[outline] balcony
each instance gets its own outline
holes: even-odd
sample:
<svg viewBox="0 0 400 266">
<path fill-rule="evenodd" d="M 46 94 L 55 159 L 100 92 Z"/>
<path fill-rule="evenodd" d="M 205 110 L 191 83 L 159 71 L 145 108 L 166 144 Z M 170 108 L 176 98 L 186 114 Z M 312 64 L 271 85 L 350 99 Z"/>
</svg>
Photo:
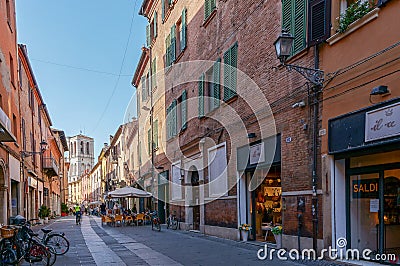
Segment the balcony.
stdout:
<svg viewBox="0 0 400 266">
<path fill-rule="evenodd" d="M 16 140 L 15 136 L 11 133 L 11 122 L 7 115 L 5 113 L 1 107 L 0 109 L 0 142 L 15 142 Z"/>
<path fill-rule="evenodd" d="M 46 156 L 48 157 L 43 157 L 43 169 L 46 174 L 51 177 L 52 176 L 57 176 L 59 172 L 59 168 L 56 160 L 51 156 Z"/>
</svg>

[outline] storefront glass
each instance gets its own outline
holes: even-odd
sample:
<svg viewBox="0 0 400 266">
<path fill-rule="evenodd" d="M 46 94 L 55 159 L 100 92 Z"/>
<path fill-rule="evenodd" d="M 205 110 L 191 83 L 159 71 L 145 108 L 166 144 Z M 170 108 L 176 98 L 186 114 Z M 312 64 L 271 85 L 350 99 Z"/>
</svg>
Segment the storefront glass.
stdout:
<svg viewBox="0 0 400 266">
<path fill-rule="evenodd" d="M 400 254 L 400 169 L 396 169 L 392 170 L 388 170 L 384 171 L 384 236 L 384 252 L 389 253 Z"/>
<path fill-rule="evenodd" d="M 257 170 L 254 172 L 247 172 L 247 183 L 248 185 L 251 178 L 263 178 L 263 182 L 252 193 L 248 192 L 247 197 L 248 207 L 247 218 L 253 229 L 252 240 L 274 242 L 275 240 L 271 231 L 271 227 L 282 224 L 282 219 L 281 210 L 282 202 L 281 175 L 280 166 L 273 166 L 269 171 L 265 170 Z"/>
</svg>

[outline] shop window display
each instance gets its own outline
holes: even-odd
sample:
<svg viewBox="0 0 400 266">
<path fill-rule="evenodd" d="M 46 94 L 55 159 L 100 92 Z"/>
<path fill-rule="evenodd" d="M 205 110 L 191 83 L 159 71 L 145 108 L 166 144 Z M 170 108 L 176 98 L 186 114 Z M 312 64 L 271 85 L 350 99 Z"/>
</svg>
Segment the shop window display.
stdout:
<svg viewBox="0 0 400 266">
<path fill-rule="evenodd" d="M 274 242 L 274 238 L 271 232 L 272 227 L 282 224 L 282 218 L 281 211 L 282 199 L 281 194 L 282 194 L 280 174 L 279 169 L 274 171 L 270 171 L 266 177 L 263 182 L 256 190 L 256 230 L 257 240 L 260 241 Z"/>
</svg>

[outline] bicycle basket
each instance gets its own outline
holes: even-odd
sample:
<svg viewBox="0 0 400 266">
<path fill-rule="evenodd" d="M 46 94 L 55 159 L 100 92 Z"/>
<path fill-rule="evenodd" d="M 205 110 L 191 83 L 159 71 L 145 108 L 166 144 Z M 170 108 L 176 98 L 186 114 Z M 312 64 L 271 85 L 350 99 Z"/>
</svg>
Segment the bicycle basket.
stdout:
<svg viewBox="0 0 400 266">
<path fill-rule="evenodd" d="M 13 237 L 15 233 L 15 229 L 14 228 L 6 227 L 8 226 L 4 226 L 2 227 L 1 228 L 1 237 L 4 238 L 9 238 Z"/>
</svg>

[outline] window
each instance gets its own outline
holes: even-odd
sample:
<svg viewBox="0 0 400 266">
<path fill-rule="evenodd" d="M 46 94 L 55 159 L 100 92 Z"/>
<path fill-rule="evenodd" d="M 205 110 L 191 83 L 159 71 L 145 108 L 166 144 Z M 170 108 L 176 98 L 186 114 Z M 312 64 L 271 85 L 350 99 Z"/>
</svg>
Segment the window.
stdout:
<svg viewBox="0 0 400 266">
<path fill-rule="evenodd" d="M 14 63 L 12 55 L 11 54 L 9 55 L 10 61 L 10 74 L 11 82 L 15 89 L 15 78 L 14 73 L 15 75 L 14 70 L 15 70 L 14 67 Z"/>
<path fill-rule="evenodd" d="M 142 162 L 141 155 L 141 143 L 139 140 L 138 147 L 138 160 L 139 166 L 140 166 Z"/>
<path fill-rule="evenodd" d="M 142 96 L 142 100 L 143 102 L 147 100 L 147 96 L 146 81 L 146 77 L 144 76 L 141 77 L 142 93 L 141 91 Z"/>
<path fill-rule="evenodd" d="M 74 154 L 78 153 L 77 152 L 77 145 L 75 141 L 74 143 Z"/>
<path fill-rule="evenodd" d="M 210 69 L 199 78 L 199 117 L 203 117 L 205 113 L 210 112 L 219 107 L 220 101 L 220 59 L 218 59 Z"/>
<path fill-rule="evenodd" d="M 151 77 L 151 86 L 153 90 L 157 85 L 155 84 L 157 83 L 156 80 L 157 75 L 155 74 L 157 74 L 156 61 L 156 57 L 155 57 L 152 62 L 151 67 L 151 72 L 152 76 Z"/>
<path fill-rule="evenodd" d="M 306 9 L 307 5 L 306 0 L 282 0 L 282 28 L 287 30 L 294 36 L 294 40 L 292 50 L 292 55 L 294 55 L 306 48 Z"/>
<path fill-rule="evenodd" d="M 173 4 L 174 0 L 162 0 L 162 20 L 164 23 L 167 14 L 170 8 Z"/>
<path fill-rule="evenodd" d="M 13 116 L 13 121 L 12 119 L 13 124 L 12 124 L 13 126 L 12 131 L 15 137 L 17 137 L 17 129 L 18 125 L 17 123 L 17 119 L 14 113 Z"/>
<path fill-rule="evenodd" d="M 177 123 L 176 128 L 180 130 L 181 131 L 186 129 L 187 127 L 187 91 L 185 90 L 183 90 L 181 95 L 177 100 L 177 106 L 176 110 L 177 116 Z"/>
<path fill-rule="evenodd" d="M 150 47 L 153 41 L 156 39 L 158 31 L 157 26 L 157 13 L 155 10 L 154 16 L 151 22 L 146 27 L 146 34 L 147 46 Z"/>
<path fill-rule="evenodd" d="M 216 0 L 205 0 L 204 9 L 204 20 L 207 20 L 208 18 L 216 8 Z"/>
<path fill-rule="evenodd" d="M 86 144 L 87 155 L 88 154 L 90 154 L 90 145 L 88 141 Z"/>
<path fill-rule="evenodd" d="M 33 92 L 32 94 L 32 89 L 29 85 L 28 92 L 28 101 L 29 107 L 32 107 L 32 96 Z"/>
<path fill-rule="evenodd" d="M 84 154 L 84 144 L 82 140 L 80 143 L 81 148 L 80 149 L 81 153 Z"/>
<path fill-rule="evenodd" d="M 187 30 L 186 20 L 188 19 L 186 17 L 187 11 L 185 7 L 182 11 L 181 17 L 178 20 L 175 27 L 176 31 L 175 35 L 176 37 L 176 45 L 175 50 L 176 48 L 176 53 L 177 57 L 185 50 L 187 42 L 186 34 Z"/>
<path fill-rule="evenodd" d="M 0 108 L 3 109 L 3 99 L 1 93 L 0 96 Z"/>
<path fill-rule="evenodd" d="M 23 149 L 25 152 L 27 147 L 26 146 L 26 143 L 27 145 L 26 140 L 25 121 L 23 117 L 22 119 L 22 139 L 23 145 Z"/>
<path fill-rule="evenodd" d="M 221 196 L 226 194 L 228 190 L 227 165 L 226 152 L 226 144 L 224 143 L 219 145 L 218 145 L 208 149 L 208 162 L 209 168 L 208 166 L 209 182 L 210 182 L 209 187 L 209 197 L 216 197 Z"/>
<path fill-rule="evenodd" d="M 20 87 L 21 89 L 23 84 L 22 75 L 22 64 L 20 58 L 18 58 L 18 63 L 19 67 L 18 65 L 19 82 Z"/>
<path fill-rule="evenodd" d="M 152 123 L 154 124 L 153 127 L 153 145 L 154 149 L 157 149 L 158 147 L 158 120 L 156 120 Z"/>
<path fill-rule="evenodd" d="M 6 0 L 6 9 L 7 21 L 9 24 L 11 28 L 11 11 L 10 0 Z"/>
<path fill-rule="evenodd" d="M 166 50 L 165 59 L 166 67 L 167 67 L 171 66 L 174 62 L 176 58 L 176 26 L 175 24 L 171 27 L 170 34 L 167 36 L 166 41 Z"/>
<path fill-rule="evenodd" d="M 236 94 L 237 76 L 237 60 L 238 44 L 236 43 L 224 53 L 224 101 L 228 101 L 233 98 Z"/>
<path fill-rule="evenodd" d="M 171 139 L 173 137 L 177 134 L 177 100 L 175 99 L 167 109 L 167 139 Z"/>
</svg>

